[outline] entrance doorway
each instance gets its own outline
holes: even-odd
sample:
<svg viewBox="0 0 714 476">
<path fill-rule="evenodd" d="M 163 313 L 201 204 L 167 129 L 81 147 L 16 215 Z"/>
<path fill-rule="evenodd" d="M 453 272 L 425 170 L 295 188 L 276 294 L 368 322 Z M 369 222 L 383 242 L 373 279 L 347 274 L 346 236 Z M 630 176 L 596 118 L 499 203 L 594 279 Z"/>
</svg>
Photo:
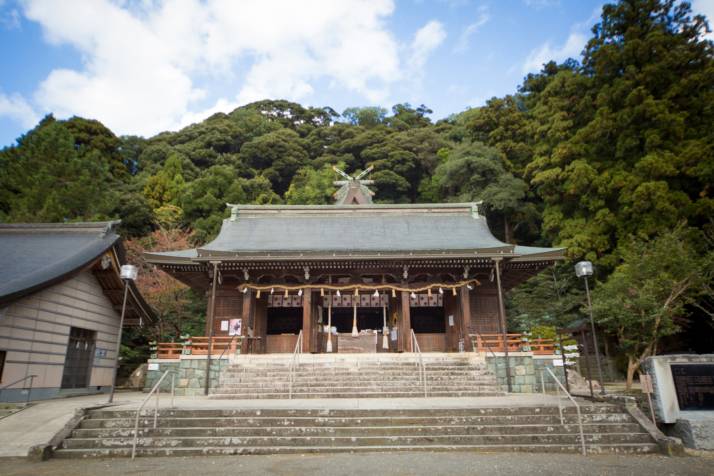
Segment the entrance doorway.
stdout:
<svg viewBox="0 0 714 476">
<path fill-rule="evenodd" d="M 266 346 L 266 353 L 290 353 L 294 351 L 298 336 L 303 327 L 303 311 L 301 307 L 267 307 Z"/>
<path fill-rule="evenodd" d="M 363 307 L 357 307 L 357 326 L 358 330 L 375 330 L 382 331 L 383 323 L 383 312 L 382 308 Z M 332 308 L 332 326 L 335 327 L 338 333 L 351 333 L 353 324 L 353 308 L 341 308 Z M 328 323 L 327 309 L 323 309 L 323 316 L 322 323 Z"/>
<path fill-rule="evenodd" d="M 91 374 L 91 366 L 95 350 L 95 340 L 96 332 L 85 329 L 71 327 L 62 379 L 61 388 L 71 389 L 88 387 Z"/>
</svg>

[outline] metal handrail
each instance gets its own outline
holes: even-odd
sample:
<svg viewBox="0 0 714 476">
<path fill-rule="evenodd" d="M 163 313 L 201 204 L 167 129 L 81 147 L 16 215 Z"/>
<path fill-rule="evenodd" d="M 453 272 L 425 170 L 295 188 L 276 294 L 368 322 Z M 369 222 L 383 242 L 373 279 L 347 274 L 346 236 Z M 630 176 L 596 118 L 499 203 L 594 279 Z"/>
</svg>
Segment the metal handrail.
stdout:
<svg viewBox="0 0 714 476">
<path fill-rule="evenodd" d="M 289 369 L 289 399 L 292 399 L 294 376 L 295 369 L 299 363 L 299 356 L 302 352 L 303 332 L 304 331 L 300 330 L 293 353 Z"/>
<path fill-rule="evenodd" d="M 135 417 L 134 436 L 132 447 L 132 453 L 131 455 L 132 461 L 135 457 L 136 448 L 138 437 L 138 429 L 140 413 L 143 408 L 156 391 L 156 404 L 154 412 L 153 429 L 157 428 L 160 386 L 166 376 L 170 373 L 172 374 L 171 383 L 171 408 L 174 408 L 175 384 L 175 376 L 178 371 L 171 369 L 167 369 L 162 375 L 150 391 L 136 411 Z"/>
<path fill-rule="evenodd" d="M 427 397 L 427 392 L 426 373 L 422 355 L 416 336 L 413 329 L 410 329 L 411 333 L 412 343 L 412 351 L 416 353 L 418 357 L 418 363 L 420 367 L 420 379 L 423 385 L 424 397 Z"/>
<path fill-rule="evenodd" d="M 231 340 L 228 343 L 224 348 L 222 352 L 218 358 L 218 362 L 222 358 L 226 351 L 232 344 L 234 340 L 238 337 L 241 337 L 242 339 L 242 336 L 238 334 L 237 334 L 233 336 L 232 336 Z"/>
<path fill-rule="evenodd" d="M 20 382 L 22 382 L 28 379 L 30 379 L 30 385 L 28 391 L 26 402 L 27 403 L 29 403 L 34 380 L 34 378 L 38 377 L 39 376 L 32 374 L 34 375 L 29 375 L 12 382 L 2 387 L 0 387 L 0 392 L 1 394 L 2 390 L 6 389 Z M 26 387 L 21 388 L 24 390 L 25 388 Z"/>
<path fill-rule="evenodd" d="M 545 369 L 553 380 L 557 383 L 556 389 L 558 393 L 558 406 L 561 423 L 562 426 L 564 423 L 563 412 L 561 402 L 561 397 L 560 390 L 567 396 L 576 408 L 577 413 L 582 455 L 587 455 L 583 429 L 582 416 L 579 405 L 569 392 L 565 388 L 549 367 L 545 367 Z"/>
</svg>

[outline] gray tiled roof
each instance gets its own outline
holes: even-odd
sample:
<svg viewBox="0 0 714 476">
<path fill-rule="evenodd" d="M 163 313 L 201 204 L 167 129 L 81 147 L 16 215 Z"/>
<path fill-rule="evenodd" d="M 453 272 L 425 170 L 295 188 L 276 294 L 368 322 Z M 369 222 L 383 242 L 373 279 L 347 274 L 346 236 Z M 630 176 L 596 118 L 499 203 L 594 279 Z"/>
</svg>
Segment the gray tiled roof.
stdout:
<svg viewBox="0 0 714 476">
<path fill-rule="evenodd" d="M 477 213 L 475 203 L 459 204 L 308 206 L 236 206 L 233 219 L 225 220 L 218 236 L 215 240 L 198 249 L 146 254 L 149 260 L 165 261 L 172 258 L 182 261 L 214 255 L 257 256 L 286 256 L 323 254 L 341 256 L 415 254 L 431 254 L 516 253 L 526 255 L 558 252 L 558 249 L 519 247 L 502 242 L 492 235 L 484 217 Z"/>
<path fill-rule="evenodd" d="M 117 222 L 96 222 L 92 223 L 47 224 L 0 224 L 0 302 L 10 300 L 38 289 L 50 282 L 76 270 L 94 260 L 113 245 L 120 238 L 112 229 Z"/>
</svg>

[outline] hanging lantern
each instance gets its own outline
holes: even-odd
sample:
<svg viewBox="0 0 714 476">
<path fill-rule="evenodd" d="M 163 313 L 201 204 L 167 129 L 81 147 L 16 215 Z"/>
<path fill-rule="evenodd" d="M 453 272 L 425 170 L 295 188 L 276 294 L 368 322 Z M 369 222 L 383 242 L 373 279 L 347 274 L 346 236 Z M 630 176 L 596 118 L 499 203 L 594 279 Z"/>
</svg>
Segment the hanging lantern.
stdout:
<svg viewBox="0 0 714 476">
<path fill-rule="evenodd" d="M 443 290 L 440 286 L 438 289 L 439 294 L 442 295 L 444 294 Z"/>
<path fill-rule="evenodd" d="M 379 297 L 379 293 L 378 290 L 375 290 L 373 295 L 376 297 Z"/>
<path fill-rule="evenodd" d="M 259 288 L 256 293 L 256 297 L 258 300 L 261 296 L 261 291 Z"/>
<path fill-rule="evenodd" d="M 392 298 L 396 298 L 396 291 L 393 287 L 392 290 Z"/>
<path fill-rule="evenodd" d="M 301 289 L 299 289 L 298 294 L 298 296 L 302 296 L 303 294 L 303 290 Z"/>
<path fill-rule="evenodd" d="M 324 295 L 324 288 L 321 288 L 320 291 L 320 296 L 323 297 L 324 297 L 325 293 Z"/>
<path fill-rule="evenodd" d="M 430 298 L 432 295 L 432 293 L 431 288 L 428 288 L 427 290 L 427 294 Z"/>
<path fill-rule="evenodd" d="M 452 291 L 453 296 L 456 296 L 457 294 L 456 287 L 454 287 L 453 286 Z"/>
<path fill-rule="evenodd" d="M 357 296 L 359 295 L 359 291 L 357 287 L 354 292 L 354 295 Z"/>
<path fill-rule="evenodd" d="M 338 297 L 342 296 L 341 295 L 339 288 L 336 292 L 336 296 Z"/>
<path fill-rule="evenodd" d="M 415 292 L 412 291 L 410 295 L 410 296 L 412 299 L 416 299 L 417 296 L 416 296 Z"/>
<path fill-rule="evenodd" d="M 274 288 L 271 288 L 270 291 L 271 296 L 274 292 Z"/>
<path fill-rule="evenodd" d="M 286 287 L 284 296 L 286 299 L 289 295 L 289 292 L 287 288 Z"/>
</svg>

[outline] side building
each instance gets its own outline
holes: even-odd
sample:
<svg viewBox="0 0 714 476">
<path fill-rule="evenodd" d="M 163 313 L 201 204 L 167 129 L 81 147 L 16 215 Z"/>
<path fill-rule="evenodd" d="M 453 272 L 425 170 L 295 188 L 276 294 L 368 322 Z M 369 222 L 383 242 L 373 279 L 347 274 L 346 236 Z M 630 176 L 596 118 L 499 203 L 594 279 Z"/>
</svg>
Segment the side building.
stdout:
<svg viewBox="0 0 714 476">
<path fill-rule="evenodd" d="M 0 224 L 0 389 L 0 401 L 8 402 L 45 399 L 75 394 L 99 393 L 109 391 L 117 359 L 116 346 L 125 284 L 120 279 L 120 266 L 125 263 L 125 255 L 120 236 L 114 231 L 118 221 L 107 222 L 54 224 Z M 138 291 L 133 282 L 129 281 L 125 326 L 150 325 L 155 319 L 154 312 Z"/>
</svg>

